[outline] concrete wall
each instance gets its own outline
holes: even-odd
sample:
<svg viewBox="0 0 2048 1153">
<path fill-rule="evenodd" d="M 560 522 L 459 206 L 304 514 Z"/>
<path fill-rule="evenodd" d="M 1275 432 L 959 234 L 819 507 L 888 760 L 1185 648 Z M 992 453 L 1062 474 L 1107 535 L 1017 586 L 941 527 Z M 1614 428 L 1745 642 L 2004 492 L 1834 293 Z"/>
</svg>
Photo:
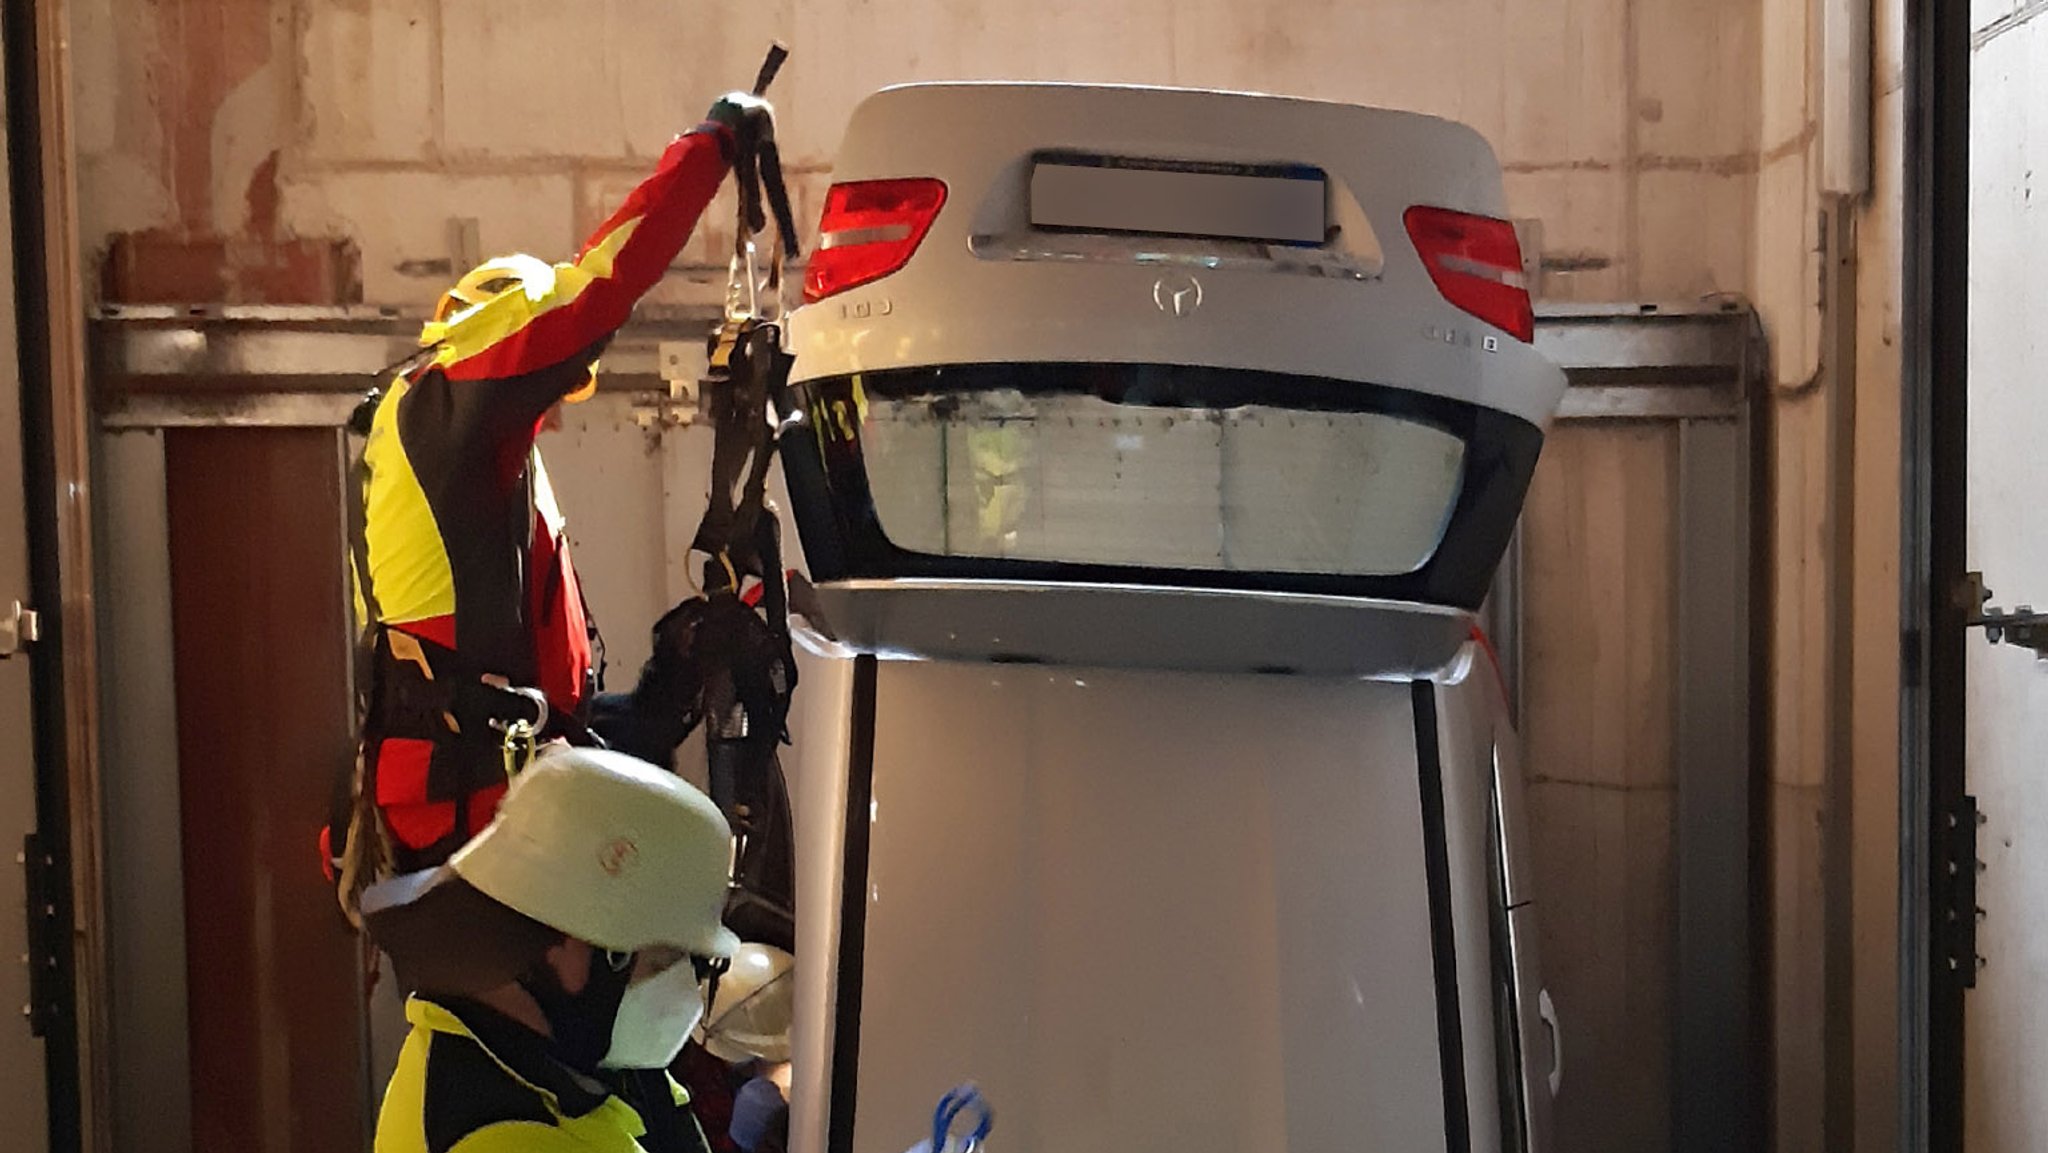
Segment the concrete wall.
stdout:
<svg viewBox="0 0 2048 1153">
<path fill-rule="evenodd" d="M 718 4 L 625 0 L 72 0 L 84 239 L 119 297 L 426 303 L 471 256 L 517 249 L 565 253 L 719 91 L 748 82 L 771 36 L 795 49 L 777 92 L 802 217 L 813 218 L 830 154 L 852 102 L 883 83 L 938 78 L 1088 79 L 1248 88 L 1415 108 L 1467 120 L 1496 143 L 1516 214 L 1541 221 L 1542 294 L 1552 299 L 1668 299 L 1747 290 L 1764 301 L 1786 383 L 1809 377 L 1818 341 L 1805 0 L 1266 0 L 1048 0 L 1034 5 L 958 0 Z M 1595 1153 L 1669 1146 L 1672 798 L 1669 663 L 1672 438 L 1652 428 L 1563 432 L 1547 454 L 1530 507 L 1529 772 L 1552 983 L 1567 1019 L 1570 1084 L 1560 1117 L 1562 1148 Z M 1827 589 L 1797 564 L 1782 571 L 1784 640 L 1775 653 L 1779 958 L 1806 958 L 1801 934 L 1819 931 L 1818 782 L 1826 743 L 1825 634 L 1799 631 Z M 1818 1133 L 1818 969 L 1786 964 L 1778 989 L 1783 1133 Z M 1797 449 L 1781 459 L 1776 539 L 1818 542 L 1826 516 L 1826 464 Z M 707 298 L 722 275 L 726 210 L 717 208 L 664 296 Z M 1804 445 L 1823 405 L 1786 402 L 1780 444 Z M 453 221 L 475 219 L 480 253 L 467 252 Z"/>
<path fill-rule="evenodd" d="M 1767 400 L 1770 635 L 1769 807 L 1773 881 L 1769 907 L 1774 1007 L 1773 1128 L 1780 1152 L 1895 1148 L 1898 1088 L 1898 758 L 1902 237 L 1905 19 L 1903 0 L 1870 2 L 1869 189 L 1836 196 L 1822 189 L 1821 99 L 1832 74 L 1823 69 L 1819 5 L 1810 0 L 1763 0 L 1763 91 L 1752 294 L 1772 339 L 1774 389 Z"/>
<path fill-rule="evenodd" d="M 1757 0 L 1388 0 L 1382 3 L 1056 0 L 1030 5 L 889 0 L 853 5 L 786 0 L 741 4 L 624 0 L 73 0 L 83 232 L 96 254 L 121 232 L 179 245 L 191 264 L 217 256 L 246 269 L 284 245 L 347 238 L 361 247 L 363 295 L 378 304 L 428 301 L 459 260 L 447 221 L 476 218 L 483 249 L 563 253 L 612 205 L 674 132 L 691 125 L 718 92 L 748 82 L 770 37 L 784 37 L 796 54 L 778 89 L 787 147 L 810 207 L 851 103 L 882 84 L 915 79 L 1008 77 L 1090 79 L 1250 88 L 1415 108 L 1469 121 L 1498 145 L 1518 212 L 1543 219 L 1549 296 L 1585 298 L 1674 297 L 1745 288 L 1750 279 L 1759 90 Z M 694 250 L 701 263 L 717 264 L 716 228 Z M 228 292 L 280 288 L 229 277 Z M 221 283 L 188 271 L 196 286 L 219 292 Z"/>
<path fill-rule="evenodd" d="M 1827 673 L 1831 656 L 1828 420 L 1835 381 L 1821 372 L 1819 193 L 1816 188 L 1818 115 L 1813 8 L 1809 0 L 1763 0 L 1761 143 L 1768 158 L 1756 174 L 1757 214 L 1751 291 L 1771 338 L 1771 393 L 1762 410 L 1768 448 L 1765 533 L 1770 697 L 1767 703 L 1767 824 L 1772 864 L 1769 902 L 1773 1024 L 1772 1130 L 1783 1153 L 1821 1150 L 1828 1065 L 1824 1031 L 1823 822 L 1829 704 Z"/>
</svg>

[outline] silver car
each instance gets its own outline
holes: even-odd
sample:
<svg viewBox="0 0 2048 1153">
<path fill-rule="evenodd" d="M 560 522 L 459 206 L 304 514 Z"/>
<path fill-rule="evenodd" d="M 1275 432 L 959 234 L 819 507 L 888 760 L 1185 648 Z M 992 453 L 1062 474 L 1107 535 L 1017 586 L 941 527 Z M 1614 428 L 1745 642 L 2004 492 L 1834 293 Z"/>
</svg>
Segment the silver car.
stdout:
<svg viewBox="0 0 2048 1153">
<path fill-rule="evenodd" d="M 1493 151 L 1469 128 L 1421 115 L 1265 96 L 1075 85 L 947 84 L 886 89 L 852 116 L 791 334 L 801 417 L 781 440 L 792 511 L 821 608 L 805 628 L 791 765 L 799 859 L 799 991 L 791 1144 L 799 1153 L 897 1153 L 929 1123 L 932 1102 L 959 1081 L 976 1081 L 998 1112 L 994 1146 L 1018 1151 L 1208 1153 L 1546 1150 L 1559 1040 L 1539 974 L 1515 737 L 1476 616 L 1517 518 L 1564 376 L 1531 348 L 1531 305 Z"/>
</svg>

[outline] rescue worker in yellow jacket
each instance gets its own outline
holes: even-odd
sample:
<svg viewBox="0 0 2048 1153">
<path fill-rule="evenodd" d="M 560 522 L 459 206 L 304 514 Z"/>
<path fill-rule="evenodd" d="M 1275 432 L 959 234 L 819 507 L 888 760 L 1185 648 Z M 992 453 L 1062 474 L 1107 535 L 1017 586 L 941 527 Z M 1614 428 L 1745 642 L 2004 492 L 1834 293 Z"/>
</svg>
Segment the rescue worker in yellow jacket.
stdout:
<svg viewBox="0 0 2048 1153">
<path fill-rule="evenodd" d="M 355 572 L 359 600 L 373 631 L 353 801 L 342 795 L 322 845 L 331 878 L 341 882 L 344 907 L 375 877 L 437 865 L 487 822 L 505 787 L 507 730 L 530 721 L 541 740 L 588 735 L 650 761 L 664 762 L 696 722 L 688 601 L 656 627 L 654 654 L 633 692 L 600 695 L 601 650 L 570 557 L 563 519 L 534 441 L 562 404 L 594 394 L 599 355 L 636 304 L 669 268 L 729 170 L 773 134 L 773 109 L 757 97 L 735 92 L 714 105 L 703 124 L 672 143 L 654 172 L 592 236 L 573 262 L 551 265 L 527 255 L 488 261 L 445 295 L 422 335 L 423 354 L 376 401 L 361 465 Z"/>
<path fill-rule="evenodd" d="M 703 1014 L 705 980 L 714 983 L 740 942 L 721 922 L 729 877 L 730 826 L 710 799 L 672 773 L 614 751 L 556 745 L 545 749 L 515 778 L 490 824 L 439 868 L 382 881 L 362 894 L 365 924 L 412 994 L 406 1005 L 412 1027 L 383 1101 L 375 1137 L 375 1153 L 702 1153 L 706 1145 L 682 1090 L 666 1072 Z"/>
</svg>

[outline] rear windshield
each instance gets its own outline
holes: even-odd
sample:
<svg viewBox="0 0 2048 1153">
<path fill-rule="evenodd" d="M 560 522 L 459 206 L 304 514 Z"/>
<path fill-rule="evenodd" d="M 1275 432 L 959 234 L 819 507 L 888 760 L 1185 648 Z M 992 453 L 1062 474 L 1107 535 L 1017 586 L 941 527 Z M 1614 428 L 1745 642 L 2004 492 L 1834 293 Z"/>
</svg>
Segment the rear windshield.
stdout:
<svg viewBox="0 0 2048 1153">
<path fill-rule="evenodd" d="M 869 397 L 863 426 L 875 512 L 887 537 L 899 547 L 926 554 L 1193 569 L 1374 575 L 1410 573 L 1426 562 L 1441 540 L 1461 482 L 1465 444 L 1449 432 L 1419 420 L 1373 412 L 1308 410 L 1271 404 L 1211 406 L 1173 392 L 1169 378 L 1158 397 L 1114 399 L 1081 392 L 1028 393 L 1016 388 Z"/>
<path fill-rule="evenodd" d="M 1424 578 L 1462 522 L 1466 538 L 1456 559 L 1460 586 L 1486 587 L 1521 498 L 1541 434 L 1516 418 L 1432 396 L 1370 385 L 1266 373 L 1171 365 L 981 365 L 863 375 L 804 385 L 810 429 L 784 441 L 808 557 L 823 577 L 924 575 L 1163 579 L 1179 584 L 1286 588 Z M 808 495 L 833 509 L 831 518 L 804 515 Z M 820 471 L 817 494 L 804 491 L 808 462 Z M 1399 592 L 1349 586 L 1308 591 Z M 823 532 L 836 537 L 821 550 L 812 539 Z M 835 557 L 857 572 L 832 573 Z"/>
</svg>

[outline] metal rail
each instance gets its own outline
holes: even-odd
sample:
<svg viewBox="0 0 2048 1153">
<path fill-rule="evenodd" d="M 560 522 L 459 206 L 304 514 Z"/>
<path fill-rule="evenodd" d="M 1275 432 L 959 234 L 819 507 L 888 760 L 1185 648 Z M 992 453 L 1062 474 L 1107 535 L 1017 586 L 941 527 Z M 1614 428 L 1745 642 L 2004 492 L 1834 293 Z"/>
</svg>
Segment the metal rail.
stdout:
<svg viewBox="0 0 2048 1153">
<path fill-rule="evenodd" d="M 103 306 L 90 317 L 95 391 L 102 423 L 109 427 L 234 426 L 331 426 L 343 423 L 356 398 L 390 367 L 414 352 L 420 318 L 395 309 L 361 307 L 227 306 Z M 1760 328 L 1747 302 L 1726 298 L 1689 305 L 1627 304 L 1548 306 L 1539 312 L 1535 345 L 1567 372 L 1571 385 L 1559 412 L 1559 420 L 1735 420 L 1740 414 L 1759 364 Z M 606 388 L 644 398 L 647 408 L 675 418 L 693 409 L 705 334 L 718 319 L 715 308 L 644 308 L 611 345 L 604 358 Z"/>
</svg>

